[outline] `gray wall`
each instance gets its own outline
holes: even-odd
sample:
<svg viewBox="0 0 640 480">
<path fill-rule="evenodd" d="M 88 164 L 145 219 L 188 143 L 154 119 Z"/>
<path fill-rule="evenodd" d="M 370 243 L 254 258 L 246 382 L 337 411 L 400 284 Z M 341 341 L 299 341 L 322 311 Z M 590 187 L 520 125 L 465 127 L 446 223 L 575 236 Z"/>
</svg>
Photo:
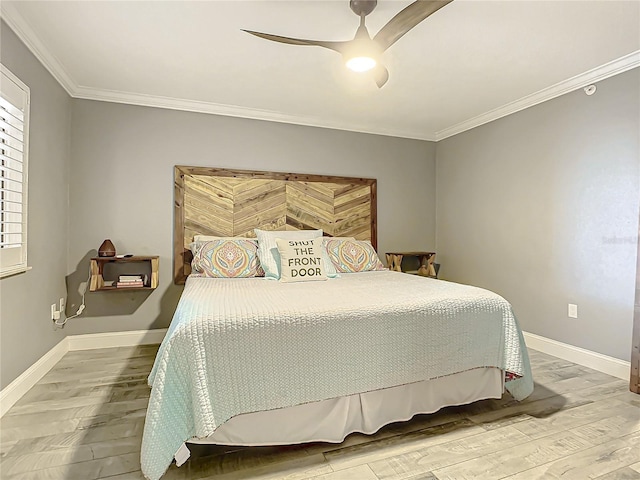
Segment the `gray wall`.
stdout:
<svg viewBox="0 0 640 480">
<path fill-rule="evenodd" d="M 0 61 L 29 87 L 31 91 L 28 220 L 28 264 L 33 267 L 31 271 L 0 279 L 0 388 L 3 388 L 39 359 L 65 336 L 65 331 L 54 331 L 50 316 L 50 305 L 65 296 L 65 276 L 67 271 L 68 175 L 71 99 L 56 81 L 5 24 L 0 22 Z"/>
<path fill-rule="evenodd" d="M 68 334 L 90 333 L 167 327 L 182 289 L 172 285 L 173 168 L 176 164 L 273 171 L 369 177 L 378 178 L 378 200 L 379 250 L 382 254 L 393 249 L 430 249 L 435 247 L 435 144 L 427 142 L 284 124 L 75 99 L 73 105 L 70 189 L 69 270 L 73 279 L 71 292 L 80 281 L 86 281 L 89 258 L 105 238 L 111 238 L 119 253 L 160 254 L 160 287 L 149 295 L 141 292 L 96 292 L 87 294 L 87 307 L 83 316 L 70 322 L 66 330 Z M 77 306 L 77 295 L 69 301 Z"/>
<path fill-rule="evenodd" d="M 182 289 L 172 285 L 173 165 L 180 164 L 378 178 L 379 201 L 379 251 L 437 248 L 442 278 L 489 287 L 511 300 L 524 330 L 623 359 L 630 359 L 639 186 L 639 77 L 637 69 L 600 83 L 598 92 L 590 98 L 578 91 L 435 144 L 428 142 L 150 108 L 71 99 L 7 27 L 2 23 L 0 60 L 32 88 L 29 195 L 29 261 L 32 271 L 0 280 L 0 389 L 6 386 L 66 335 L 167 327 Z M 67 275 L 70 315 L 80 303 L 78 288 L 88 276 L 88 261 L 105 238 L 112 238 L 119 253 L 160 254 L 160 287 L 153 292 L 88 292 L 86 313 L 55 332 L 49 319 L 50 305 L 64 295 Z M 579 320 L 567 319 L 568 302 L 579 304 Z"/>
<path fill-rule="evenodd" d="M 640 176 L 639 134 L 640 130 L 639 69 L 599 82 L 596 94 L 588 97 L 580 90 L 437 143 L 437 248 L 442 278 L 482 286 L 498 292 L 511 302 L 524 330 L 566 343 L 625 360 L 630 359 L 635 282 L 635 268 Z M 567 303 L 578 304 L 578 319 L 567 318 Z"/>
</svg>

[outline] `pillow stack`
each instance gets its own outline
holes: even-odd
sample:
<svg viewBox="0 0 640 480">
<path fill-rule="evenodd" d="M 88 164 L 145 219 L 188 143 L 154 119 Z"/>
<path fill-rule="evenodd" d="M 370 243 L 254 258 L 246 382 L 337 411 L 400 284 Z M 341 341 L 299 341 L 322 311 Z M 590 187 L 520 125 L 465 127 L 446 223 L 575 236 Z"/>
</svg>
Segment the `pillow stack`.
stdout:
<svg viewBox="0 0 640 480">
<path fill-rule="evenodd" d="M 192 269 L 194 276 L 203 276 L 217 278 L 241 278 L 261 276 L 285 282 L 321 281 L 339 276 L 338 272 L 343 273 L 353 273 L 386 269 L 379 259 L 370 241 L 359 241 L 352 237 L 323 237 L 323 230 L 273 231 L 254 229 L 257 239 L 237 237 L 218 237 L 197 235 L 190 247 L 193 253 Z"/>
</svg>

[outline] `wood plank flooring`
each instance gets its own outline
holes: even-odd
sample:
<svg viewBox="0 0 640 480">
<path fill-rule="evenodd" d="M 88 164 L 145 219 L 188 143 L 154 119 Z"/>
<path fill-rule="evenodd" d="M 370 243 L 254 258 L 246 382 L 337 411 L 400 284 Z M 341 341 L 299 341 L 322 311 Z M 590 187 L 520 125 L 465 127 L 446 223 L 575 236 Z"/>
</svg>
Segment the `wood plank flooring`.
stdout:
<svg viewBox="0 0 640 480">
<path fill-rule="evenodd" d="M 353 434 L 341 444 L 308 444 L 295 446 L 249 448 L 206 446 L 192 446 L 192 459 L 180 469 L 172 465 L 163 479 L 170 480 L 306 479 L 321 480 L 371 480 L 404 479 L 408 480 L 483 479 L 493 480 L 584 479 L 617 480 L 640 479 L 640 397 L 628 391 L 627 382 L 536 351 L 530 351 L 536 385 L 534 394 L 520 404 L 507 395 L 499 400 L 488 400 L 461 407 L 448 408 L 435 414 L 415 416 L 412 421 L 388 425 L 372 436 Z M 0 420 L 0 478 L 4 480 L 99 480 L 138 480 L 144 478 L 140 472 L 139 455 L 145 414 L 150 390 L 146 384 L 158 345 L 70 352 Z"/>
</svg>

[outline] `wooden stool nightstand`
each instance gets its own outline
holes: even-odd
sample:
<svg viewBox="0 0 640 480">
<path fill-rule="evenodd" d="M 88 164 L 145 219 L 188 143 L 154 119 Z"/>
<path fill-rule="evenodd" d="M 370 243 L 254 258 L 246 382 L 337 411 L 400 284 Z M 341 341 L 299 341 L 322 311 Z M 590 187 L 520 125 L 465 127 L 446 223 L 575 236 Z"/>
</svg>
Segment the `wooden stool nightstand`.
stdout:
<svg viewBox="0 0 640 480">
<path fill-rule="evenodd" d="M 420 266 L 417 271 L 405 271 L 405 273 L 411 273 L 423 276 L 436 278 L 436 271 L 434 266 L 435 252 L 390 252 L 386 254 L 388 269 L 396 271 L 403 272 L 401 265 L 404 257 L 409 256 L 417 257 L 420 262 Z"/>
</svg>

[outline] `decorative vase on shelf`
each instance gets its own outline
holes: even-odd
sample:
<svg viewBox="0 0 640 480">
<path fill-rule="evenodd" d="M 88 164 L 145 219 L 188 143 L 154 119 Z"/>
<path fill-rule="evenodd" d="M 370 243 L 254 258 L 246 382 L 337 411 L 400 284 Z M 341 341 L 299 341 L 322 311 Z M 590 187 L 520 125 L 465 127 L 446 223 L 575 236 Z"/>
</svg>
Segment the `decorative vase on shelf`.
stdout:
<svg viewBox="0 0 640 480">
<path fill-rule="evenodd" d="M 98 255 L 101 257 L 114 257 L 116 254 L 116 250 L 114 245 L 111 241 L 110 239 L 106 239 L 100 246 L 98 251 Z"/>
</svg>

